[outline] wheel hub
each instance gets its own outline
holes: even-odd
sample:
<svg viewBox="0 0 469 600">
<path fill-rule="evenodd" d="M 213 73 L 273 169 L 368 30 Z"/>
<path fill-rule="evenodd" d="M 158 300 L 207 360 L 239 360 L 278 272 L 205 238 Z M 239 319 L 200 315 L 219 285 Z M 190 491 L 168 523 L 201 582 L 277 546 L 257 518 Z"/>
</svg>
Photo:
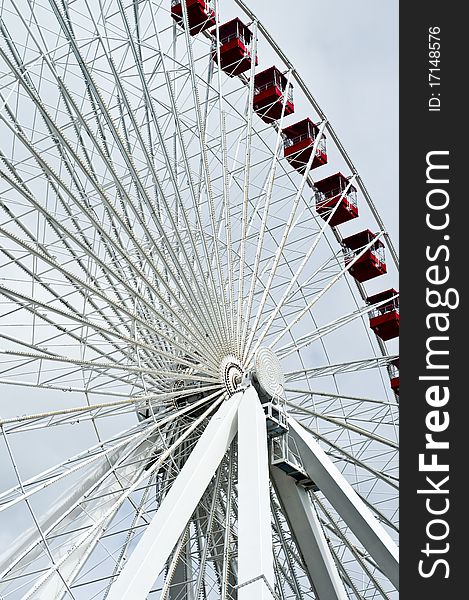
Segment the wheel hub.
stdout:
<svg viewBox="0 0 469 600">
<path fill-rule="evenodd" d="M 233 395 L 235 393 L 242 378 L 243 370 L 239 361 L 234 355 L 228 355 L 221 360 L 220 371 L 220 379 L 223 383 L 229 395 Z"/>
</svg>

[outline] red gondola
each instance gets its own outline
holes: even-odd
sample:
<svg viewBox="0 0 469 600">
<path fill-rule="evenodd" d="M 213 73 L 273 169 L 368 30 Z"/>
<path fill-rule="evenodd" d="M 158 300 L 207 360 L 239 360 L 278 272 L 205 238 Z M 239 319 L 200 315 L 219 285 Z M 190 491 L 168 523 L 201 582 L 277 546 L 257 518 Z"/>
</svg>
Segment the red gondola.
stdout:
<svg viewBox="0 0 469 600">
<path fill-rule="evenodd" d="M 292 86 L 290 83 L 287 90 L 287 78 L 279 69 L 274 66 L 260 73 L 255 75 L 255 90 L 253 102 L 254 109 L 259 116 L 267 123 L 277 120 L 281 117 L 285 94 L 286 96 L 284 116 L 294 113 Z"/>
<path fill-rule="evenodd" d="M 391 362 L 390 367 L 390 383 L 391 387 L 395 394 L 399 396 L 400 383 L 399 366 L 399 357 Z"/>
<path fill-rule="evenodd" d="M 370 327 L 384 342 L 399 336 L 400 319 L 399 312 L 399 299 L 398 292 L 394 289 L 390 289 L 366 298 L 369 304 L 376 304 L 388 301 L 375 309 L 370 315 Z"/>
<path fill-rule="evenodd" d="M 319 132 L 319 127 L 307 118 L 282 130 L 284 141 L 284 156 L 289 161 L 292 166 L 300 172 L 304 172 L 312 153 L 314 144 Z M 318 167 L 327 163 L 326 142 L 324 135 L 320 139 L 311 168 L 313 169 Z"/>
<path fill-rule="evenodd" d="M 341 224 L 358 217 L 357 190 L 353 185 L 349 185 L 349 180 L 339 172 L 315 183 L 315 186 L 318 191 L 316 198 L 316 210 L 321 217 L 326 221 L 329 217 L 331 211 L 335 209 L 334 213 L 330 219 L 329 225 L 334 227 Z M 343 192 L 347 189 L 346 193 Z"/>
<path fill-rule="evenodd" d="M 216 25 L 215 12 L 211 6 L 211 0 L 185 0 L 186 4 L 190 31 L 190 35 L 195 35 Z M 180 26 L 184 27 L 182 3 L 180 0 L 172 0 L 171 11 L 171 15 Z"/>
<path fill-rule="evenodd" d="M 387 272 L 384 254 L 384 245 L 380 240 L 376 240 L 370 247 L 349 269 L 350 274 L 359 282 L 363 282 L 381 275 Z M 348 237 L 343 240 L 345 256 L 345 264 L 348 265 L 362 250 L 367 245 L 375 239 L 376 235 L 369 230 L 368 229 Z"/>
<path fill-rule="evenodd" d="M 235 18 L 219 27 L 220 53 L 220 57 L 221 67 L 224 72 L 231 77 L 239 75 L 247 71 L 251 68 L 252 60 L 251 54 L 252 38 L 252 32 L 239 18 Z M 212 53 L 214 61 L 218 62 L 218 55 L 216 49 Z M 216 36 L 216 30 L 212 30 L 212 35 Z M 256 55 L 255 64 L 258 65 L 258 59 Z"/>
</svg>

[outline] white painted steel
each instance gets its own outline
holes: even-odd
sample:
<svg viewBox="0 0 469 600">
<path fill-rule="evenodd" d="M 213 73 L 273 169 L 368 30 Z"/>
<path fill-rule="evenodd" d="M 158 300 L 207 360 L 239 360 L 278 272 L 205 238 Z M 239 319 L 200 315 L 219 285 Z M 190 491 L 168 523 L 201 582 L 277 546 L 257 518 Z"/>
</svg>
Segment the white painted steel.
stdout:
<svg viewBox="0 0 469 600">
<path fill-rule="evenodd" d="M 201 497 L 236 433 L 238 408 L 243 393 L 237 393 L 224 403 L 213 417 L 189 457 L 174 484 L 132 553 L 124 568 L 111 587 L 108 600 L 119 600 L 128 597 L 134 600 L 145 600 L 177 541 L 184 530 Z"/>
<path fill-rule="evenodd" d="M 109 477 L 109 469 L 119 464 L 130 451 L 133 455 L 147 458 L 153 449 L 153 442 L 146 441 L 136 444 L 130 444 L 107 455 L 83 473 L 80 485 L 76 485 L 62 495 L 40 520 L 41 529 L 45 533 L 59 527 L 65 532 L 72 525 L 78 532 L 75 536 L 70 535 L 66 542 L 53 557 L 57 560 L 67 555 L 66 563 L 61 571 L 64 576 L 67 571 L 78 572 L 83 563 L 82 556 L 86 554 L 87 548 L 91 549 L 97 540 L 86 540 L 85 548 L 80 548 L 80 529 L 84 532 L 102 515 L 108 520 L 107 510 L 112 504 L 113 496 L 117 495 L 122 488 L 123 483 L 138 478 L 144 466 L 136 470 L 134 466 L 128 466 L 119 470 L 119 478 Z M 35 527 L 20 536 L 14 546 L 4 551 L 0 559 L 0 577 L 6 574 L 18 563 L 19 568 L 24 572 L 26 564 L 42 553 L 41 542 Z M 107 491 L 108 501 L 101 499 L 89 504 L 86 512 L 80 506 L 80 502 L 100 486 Z M 55 597 L 51 590 L 55 587 L 58 591 L 62 585 L 56 574 L 55 581 L 48 580 L 41 588 L 41 593 L 50 597 Z M 60 597 L 63 592 L 55 594 Z M 111 480 L 106 484 L 106 478 Z"/>
<path fill-rule="evenodd" d="M 306 566 L 310 581 L 315 590 L 319 600 L 347 600 L 348 597 L 322 528 L 313 506 L 308 492 L 278 468 L 274 466 L 270 468 L 274 485 Z"/>
<path fill-rule="evenodd" d="M 389 535 L 373 516 L 371 512 L 359 497 L 334 464 L 310 434 L 294 419 L 289 417 L 288 421 L 302 459 L 305 470 L 338 513 L 344 520 L 372 557 L 397 588 L 399 584 L 399 567 L 398 548 Z"/>
<path fill-rule="evenodd" d="M 238 572 L 239 584 L 238 596 L 239 600 L 248 600 L 255 598 L 266 600 L 272 597 L 266 582 L 272 589 L 274 584 L 274 573 L 272 547 L 272 537 L 270 507 L 269 480 L 266 421 L 257 393 L 251 384 L 244 392 L 238 409 Z M 257 580 L 249 585 L 242 585 L 252 580 Z"/>
</svg>

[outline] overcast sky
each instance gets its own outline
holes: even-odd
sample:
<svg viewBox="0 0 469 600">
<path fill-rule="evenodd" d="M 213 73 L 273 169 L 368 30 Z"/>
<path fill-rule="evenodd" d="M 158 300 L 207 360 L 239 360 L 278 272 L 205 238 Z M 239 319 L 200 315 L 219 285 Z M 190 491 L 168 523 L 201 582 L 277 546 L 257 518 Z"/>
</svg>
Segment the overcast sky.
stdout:
<svg viewBox="0 0 469 600">
<path fill-rule="evenodd" d="M 398 0 L 329 0 L 325 2 L 316 0 L 296 0 L 292 2 L 277 0 L 249 0 L 248 5 L 267 28 L 300 73 L 335 129 L 367 186 L 396 245 L 398 230 Z"/>
</svg>

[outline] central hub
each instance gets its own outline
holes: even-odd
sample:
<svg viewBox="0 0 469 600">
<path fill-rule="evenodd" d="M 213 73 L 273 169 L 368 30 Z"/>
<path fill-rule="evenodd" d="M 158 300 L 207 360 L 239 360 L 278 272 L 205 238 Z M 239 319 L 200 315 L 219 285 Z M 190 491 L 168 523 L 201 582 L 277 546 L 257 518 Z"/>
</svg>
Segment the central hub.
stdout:
<svg viewBox="0 0 469 600">
<path fill-rule="evenodd" d="M 266 347 L 261 347 L 257 352 L 255 358 L 255 374 L 260 390 L 261 395 L 270 398 L 273 402 L 278 402 L 284 400 L 284 388 L 285 382 L 284 377 L 279 360 L 273 351 Z"/>
<path fill-rule="evenodd" d="M 230 396 L 234 394 L 236 391 L 242 378 L 243 372 L 240 362 L 234 355 L 228 355 L 221 360 L 220 371 L 220 378 Z"/>
<path fill-rule="evenodd" d="M 239 360 L 235 355 L 228 355 L 223 358 L 220 364 L 220 380 L 224 385 L 226 390 L 230 396 L 240 389 L 251 383 L 255 386 L 262 404 L 269 402 L 279 403 L 284 401 L 285 397 L 284 387 L 285 383 L 284 376 L 278 359 L 274 352 L 266 347 L 261 347 L 256 353 L 254 363 L 254 368 L 245 373 Z"/>
</svg>

